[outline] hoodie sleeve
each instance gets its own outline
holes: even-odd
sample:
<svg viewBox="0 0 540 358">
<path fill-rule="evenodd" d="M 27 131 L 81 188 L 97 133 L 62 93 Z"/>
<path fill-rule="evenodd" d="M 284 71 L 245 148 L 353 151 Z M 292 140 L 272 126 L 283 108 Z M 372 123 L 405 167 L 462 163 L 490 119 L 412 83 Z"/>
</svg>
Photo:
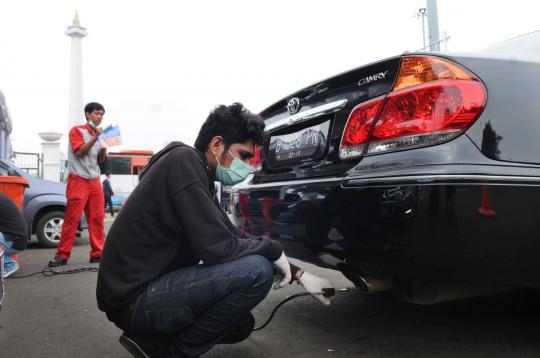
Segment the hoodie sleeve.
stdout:
<svg viewBox="0 0 540 358">
<path fill-rule="evenodd" d="M 173 205 L 185 231 L 191 246 L 196 256 L 206 264 L 212 264 L 226 262 L 250 255 L 260 255 L 265 257 L 270 261 L 275 261 L 280 257 L 283 250 L 280 244 L 266 237 L 251 238 L 231 229 L 229 220 L 215 204 L 208 189 L 208 178 L 200 159 L 195 156 L 189 160 L 182 160 L 181 164 L 171 169 L 170 182 L 183 183 L 180 187 L 176 184 L 172 195 Z"/>
<path fill-rule="evenodd" d="M 27 236 L 27 230 L 24 218 L 20 210 L 12 200 L 2 193 L 0 193 L 0 233 L 2 233 L 6 241 L 12 242 L 12 248 L 16 250 L 23 250 L 26 248 L 28 239 Z"/>
</svg>

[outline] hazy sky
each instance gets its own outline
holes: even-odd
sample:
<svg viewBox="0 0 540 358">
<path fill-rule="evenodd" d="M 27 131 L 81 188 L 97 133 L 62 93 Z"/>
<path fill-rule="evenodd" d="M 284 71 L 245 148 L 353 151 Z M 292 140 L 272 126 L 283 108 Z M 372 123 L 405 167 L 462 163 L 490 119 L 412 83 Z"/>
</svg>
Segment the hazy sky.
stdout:
<svg viewBox="0 0 540 358">
<path fill-rule="evenodd" d="M 0 1 L 0 89 L 5 93 L 14 123 L 13 144 L 15 150 L 41 152 L 38 132 L 51 130 L 67 132 L 70 39 L 64 33 L 66 26 L 70 24 L 75 10 L 79 11 L 81 23 L 90 33 L 83 41 L 84 102 L 99 101 L 106 107 L 105 124 L 118 123 L 121 127 L 124 145 L 113 149 L 159 149 L 167 141 L 180 140 L 192 145 L 203 120 L 215 104 L 241 101 L 255 113 L 292 92 L 337 73 L 383 58 L 423 47 L 421 21 L 413 17 L 419 8 L 425 7 L 425 0 L 363 1 L 316 1 L 312 0 L 236 1 L 202 0 L 196 1 L 28 0 Z M 540 2 L 532 0 L 489 1 L 439 0 L 439 28 L 450 35 L 448 51 L 471 51 L 508 38 L 539 29 Z"/>
</svg>

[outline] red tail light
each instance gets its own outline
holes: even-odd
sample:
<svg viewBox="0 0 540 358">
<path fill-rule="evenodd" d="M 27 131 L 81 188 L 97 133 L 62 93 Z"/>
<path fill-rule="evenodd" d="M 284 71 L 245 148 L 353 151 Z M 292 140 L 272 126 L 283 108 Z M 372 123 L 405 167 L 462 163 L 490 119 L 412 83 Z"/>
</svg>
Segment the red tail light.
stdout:
<svg viewBox="0 0 540 358">
<path fill-rule="evenodd" d="M 341 142 L 340 155 L 343 159 L 352 157 L 361 156 L 364 146 L 368 139 L 373 125 L 380 111 L 384 99 L 380 98 L 357 107 L 350 114 L 344 134 Z"/>
<path fill-rule="evenodd" d="M 363 152 L 368 155 L 437 144 L 453 139 L 471 125 L 480 115 L 484 107 L 486 99 L 486 91 L 482 83 L 466 70 L 446 60 L 427 56 L 425 57 L 406 57 L 402 59 L 401 68 L 392 92 L 386 98 L 376 100 L 356 107 L 351 113 L 342 138 L 340 149 L 340 158 L 345 159 L 361 156 Z"/>
</svg>

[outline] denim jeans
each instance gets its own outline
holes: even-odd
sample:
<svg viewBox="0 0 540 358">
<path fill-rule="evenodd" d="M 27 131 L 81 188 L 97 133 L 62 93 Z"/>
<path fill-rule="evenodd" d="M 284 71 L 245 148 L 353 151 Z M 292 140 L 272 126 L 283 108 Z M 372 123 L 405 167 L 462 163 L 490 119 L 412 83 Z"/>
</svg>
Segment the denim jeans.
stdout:
<svg viewBox="0 0 540 358">
<path fill-rule="evenodd" d="M 151 282 L 142 293 L 134 310 L 131 329 L 133 334 L 143 336 L 172 336 L 169 354 L 173 357 L 197 357 L 210 349 L 216 344 L 235 333 L 239 322 L 251 322 L 248 334 L 253 326 L 253 318 L 249 312 L 266 297 L 272 285 L 273 271 L 270 262 L 262 256 L 252 255 L 222 264 L 208 265 L 197 265 L 179 269 L 168 273 Z"/>
<path fill-rule="evenodd" d="M 3 263 L 2 263 L 4 270 L 4 271 L 8 271 L 13 265 L 17 265 L 17 263 L 11 256 L 17 253 L 19 251 L 12 249 L 12 247 L 13 243 L 6 240 L 2 232 L 0 232 L 0 245 L 4 251 Z"/>
</svg>

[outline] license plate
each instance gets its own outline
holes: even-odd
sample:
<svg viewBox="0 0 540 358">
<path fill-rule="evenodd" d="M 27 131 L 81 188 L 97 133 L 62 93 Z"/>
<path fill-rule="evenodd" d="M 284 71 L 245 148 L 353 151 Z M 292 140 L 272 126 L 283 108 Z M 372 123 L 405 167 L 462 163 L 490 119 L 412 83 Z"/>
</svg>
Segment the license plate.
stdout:
<svg viewBox="0 0 540 358">
<path fill-rule="evenodd" d="M 270 163 L 282 164 L 307 160 L 317 160 L 323 157 L 327 142 L 330 120 L 323 123 L 303 129 L 294 133 L 276 136 L 271 136 L 270 141 L 268 159 Z"/>
</svg>

